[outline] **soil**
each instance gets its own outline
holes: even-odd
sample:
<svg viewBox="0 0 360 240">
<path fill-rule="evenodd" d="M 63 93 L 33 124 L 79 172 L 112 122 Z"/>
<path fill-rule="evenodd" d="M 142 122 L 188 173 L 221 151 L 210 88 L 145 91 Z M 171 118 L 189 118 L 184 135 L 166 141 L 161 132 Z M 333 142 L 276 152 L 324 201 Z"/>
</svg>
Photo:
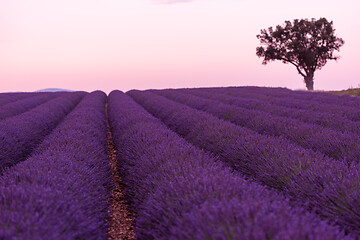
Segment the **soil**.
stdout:
<svg viewBox="0 0 360 240">
<path fill-rule="evenodd" d="M 110 226 L 108 230 L 108 235 L 110 240 L 125 240 L 135 239 L 135 235 L 133 226 L 134 224 L 134 218 L 132 213 L 128 211 L 127 206 L 124 200 L 124 186 L 119 175 L 117 168 L 117 152 L 113 140 L 111 129 L 109 123 L 108 115 L 107 110 L 107 103 L 106 106 L 106 115 L 108 131 L 107 133 L 108 137 L 108 152 L 112 174 L 112 180 L 114 184 L 110 201 L 110 207 L 109 211 L 110 215 Z"/>
</svg>

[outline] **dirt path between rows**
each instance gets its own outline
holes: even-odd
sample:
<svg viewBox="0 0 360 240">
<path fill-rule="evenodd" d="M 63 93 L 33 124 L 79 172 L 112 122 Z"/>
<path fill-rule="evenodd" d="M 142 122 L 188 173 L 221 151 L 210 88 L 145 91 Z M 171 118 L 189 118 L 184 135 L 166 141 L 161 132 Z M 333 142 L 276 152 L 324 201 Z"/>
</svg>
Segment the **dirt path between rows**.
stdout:
<svg viewBox="0 0 360 240">
<path fill-rule="evenodd" d="M 124 187 L 123 185 L 117 169 L 117 152 L 114 144 L 111 130 L 108 117 L 107 102 L 105 106 L 106 112 L 106 118 L 108 130 L 107 131 L 108 152 L 112 174 L 112 180 L 114 184 L 110 201 L 110 226 L 108 230 L 108 235 L 110 240 L 125 240 L 135 239 L 135 235 L 133 227 L 134 220 L 132 214 L 127 210 L 127 206 L 124 201 Z"/>
</svg>

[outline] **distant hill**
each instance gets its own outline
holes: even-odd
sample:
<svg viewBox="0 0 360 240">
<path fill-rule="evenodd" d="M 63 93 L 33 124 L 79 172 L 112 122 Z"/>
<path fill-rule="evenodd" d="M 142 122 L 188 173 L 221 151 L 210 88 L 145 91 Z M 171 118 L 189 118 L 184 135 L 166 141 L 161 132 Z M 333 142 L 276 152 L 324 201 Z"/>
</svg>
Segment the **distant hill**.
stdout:
<svg viewBox="0 0 360 240">
<path fill-rule="evenodd" d="M 43 89 L 35 91 L 36 92 L 73 92 L 73 90 L 62 89 L 58 88 L 45 88 L 47 89 Z"/>
</svg>

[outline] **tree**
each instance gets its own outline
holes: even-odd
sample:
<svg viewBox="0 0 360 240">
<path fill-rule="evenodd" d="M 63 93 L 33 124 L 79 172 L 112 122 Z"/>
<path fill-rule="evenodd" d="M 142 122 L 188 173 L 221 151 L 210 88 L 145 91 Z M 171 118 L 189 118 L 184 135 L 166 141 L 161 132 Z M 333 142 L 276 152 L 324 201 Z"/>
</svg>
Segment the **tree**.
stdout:
<svg viewBox="0 0 360 240">
<path fill-rule="evenodd" d="M 311 20 L 305 19 L 298 20 L 298 19 L 293 20 L 293 23 L 286 21 L 284 26 L 277 25 L 275 30 L 271 27 L 261 30 L 261 34 L 256 36 L 265 47 L 261 46 L 256 48 L 256 56 L 264 58 L 263 63 L 265 66 L 269 61 L 279 60 L 286 64 L 289 63 L 295 66 L 299 74 L 303 76 L 306 86 L 308 90 L 314 90 L 314 72 L 319 69 L 319 70 L 326 64 L 327 60 L 336 60 L 340 57 L 333 55 L 334 50 L 339 51 L 340 47 L 344 44 L 344 40 L 335 36 L 335 30 L 333 27 L 333 22 L 328 22 L 327 18 L 321 18 L 317 20 L 313 18 Z"/>
</svg>

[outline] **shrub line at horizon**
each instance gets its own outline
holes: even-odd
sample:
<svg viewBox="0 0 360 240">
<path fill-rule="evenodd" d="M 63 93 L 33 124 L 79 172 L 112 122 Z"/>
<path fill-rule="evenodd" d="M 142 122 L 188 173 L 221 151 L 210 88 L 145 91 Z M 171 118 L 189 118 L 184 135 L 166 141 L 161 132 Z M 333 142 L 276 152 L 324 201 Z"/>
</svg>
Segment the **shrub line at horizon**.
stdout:
<svg viewBox="0 0 360 240">
<path fill-rule="evenodd" d="M 231 122 L 237 125 L 248 128 L 262 134 L 279 137 L 283 137 L 296 144 L 306 149 L 311 149 L 315 151 L 319 151 L 332 158 L 349 163 L 354 162 L 359 163 L 360 159 L 360 138 L 354 134 L 338 132 L 334 130 L 311 124 L 305 123 L 299 120 L 273 115 L 257 110 L 252 110 L 222 103 L 218 101 L 207 99 L 173 90 L 154 91 L 154 92 L 175 101 L 193 108 L 210 113 L 220 118 Z"/>
<path fill-rule="evenodd" d="M 334 227 L 328 225 L 317 217 L 297 207 L 291 208 L 289 202 L 283 196 L 260 185 L 246 180 L 219 161 L 203 151 L 199 150 L 171 131 L 160 121 L 152 116 L 125 94 L 119 91 L 112 91 L 109 96 L 108 110 L 110 123 L 114 138 L 114 142 L 118 150 L 118 167 L 126 188 L 126 193 L 132 210 L 135 214 L 136 225 L 135 230 L 137 239 L 232 239 L 263 239 L 267 238 L 278 239 L 340 239 L 346 237 Z"/>
<path fill-rule="evenodd" d="M 237 88 L 227 88 L 229 89 L 221 88 L 210 88 L 206 91 L 212 92 L 221 93 L 231 96 L 237 96 L 249 98 L 253 98 L 268 102 L 268 103 L 284 107 L 295 109 L 299 109 L 311 111 L 316 112 L 327 112 L 339 115 L 347 118 L 352 121 L 360 121 L 360 110 L 357 108 L 346 106 L 341 106 L 330 104 L 320 103 L 309 100 L 303 99 L 294 99 L 291 95 L 287 98 L 266 97 L 265 95 L 259 93 L 249 92 L 244 91 Z M 351 105 L 351 103 L 348 104 Z"/>
<path fill-rule="evenodd" d="M 4 105 L 0 107 L 0 121 L 5 119 L 25 112 L 37 106 L 49 101 L 54 98 L 60 96 L 65 93 L 47 93 L 43 94 L 39 94 L 23 99 L 13 102 Z"/>
<path fill-rule="evenodd" d="M 16 116 L 8 118 L 0 122 L 0 175 L 5 167 L 6 168 L 26 159 L 28 156 L 34 149 L 63 119 L 80 101 L 86 93 L 84 92 L 76 92 L 63 95 L 58 97 L 40 105 L 26 112 Z"/>
<path fill-rule="evenodd" d="M 6 104 L 13 102 L 30 97 L 36 95 L 36 93 L 29 93 L 25 92 L 27 93 L 0 93 L 0 107 Z"/>
<path fill-rule="evenodd" d="M 189 107 L 148 91 L 138 91 L 134 90 L 127 93 L 153 115 L 160 119 L 171 129 L 193 144 L 217 155 L 219 159 L 231 166 L 236 170 L 262 184 L 283 191 L 286 196 L 309 209 L 313 209 L 322 216 L 344 228 L 355 235 L 360 236 L 360 201 L 360 169 L 354 164 L 349 167 L 345 163 L 328 158 L 318 152 L 306 150 L 282 138 L 261 135 L 249 129 L 238 126 L 212 115 Z"/>
<path fill-rule="evenodd" d="M 24 161 L 5 171 L 3 176 L 0 176 L 0 223 L 0 239 L 21 239 L 25 240 L 40 239 L 55 239 L 59 240 L 76 239 L 107 239 L 107 229 L 109 216 L 108 212 L 112 186 L 111 179 L 111 173 L 107 151 L 107 127 L 105 117 L 105 107 L 106 95 L 102 92 L 97 91 L 86 95 L 76 107 L 39 146 L 31 157 Z"/>
<path fill-rule="evenodd" d="M 254 109 L 270 113 L 274 115 L 286 117 L 295 119 L 300 120 L 304 122 L 313 124 L 343 132 L 347 132 L 351 133 L 360 134 L 360 122 L 352 121 L 342 116 L 333 113 L 325 112 L 316 112 L 308 110 L 295 109 L 272 104 L 261 100 L 249 98 L 238 96 L 237 97 L 228 95 L 222 93 L 208 92 L 204 89 L 177 89 L 174 91 L 182 92 L 204 98 L 209 99 L 236 106 L 249 109 Z"/>
</svg>

